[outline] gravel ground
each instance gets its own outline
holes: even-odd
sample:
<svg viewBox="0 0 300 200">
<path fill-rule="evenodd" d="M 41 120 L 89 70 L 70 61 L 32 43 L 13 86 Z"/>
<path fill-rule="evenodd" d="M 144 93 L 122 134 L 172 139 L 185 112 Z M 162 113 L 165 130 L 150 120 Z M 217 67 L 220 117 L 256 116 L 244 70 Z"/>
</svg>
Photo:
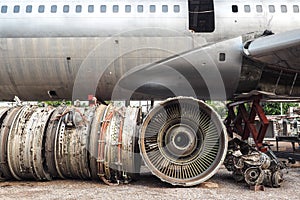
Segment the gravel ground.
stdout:
<svg viewBox="0 0 300 200">
<path fill-rule="evenodd" d="M 32 181 L 12 182 L 0 182 L 0 199 L 129 199 L 203 199 L 276 199 L 299 199 L 300 195 L 300 168 L 289 169 L 287 174 L 284 175 L 285 181 L 281 187 L 282 188 L 270 188 L 266 187 L 264 191 L 256 191 L 250 190 L 246 183 L 236 183 L 229 172 L 222 166 L 218 173 L 206 183 L 195 187 L 185 188 L 172 186 L 166 183 L 164 183 L 155 177 L 149 174 L 142 175 L 140 180 L 126 185 L 112 186 L 108 186 L 98 182 L 74 180 L 56 180 L 48 182 L 36 182 Z"/>
</svg>

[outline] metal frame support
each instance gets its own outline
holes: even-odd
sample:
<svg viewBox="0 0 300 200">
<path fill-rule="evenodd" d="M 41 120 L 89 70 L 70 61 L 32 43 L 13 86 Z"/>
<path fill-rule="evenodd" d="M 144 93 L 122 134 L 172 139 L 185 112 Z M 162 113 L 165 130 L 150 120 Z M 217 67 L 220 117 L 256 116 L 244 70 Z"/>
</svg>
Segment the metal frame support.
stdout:
<svg viewBox="0 0 300 200">
<path fill-rule="evenodd" d="M 247 140 L 251 135 L 253 139 L 258 150 L 266 153 L 267 149 L 263 144 L 263 140 L 266 134 L 267 129 L 269 124 L 269 122 L 260 103 L 261 97 L 260 95 L 255 95 L 246 100 L 242 100 L 227 104 L 228 111 L 228 115 L 225 121 L 225 125 L 230 136 L 233 137 L 233 133 L 239 134 L 242 140 Z M 255 120 L 256 116 L 258 116 L 260 123 L 259 129 L 256 128 Z M 249 105 L 248 111 L 246 108 L 246 104 Z"/>
</svg>

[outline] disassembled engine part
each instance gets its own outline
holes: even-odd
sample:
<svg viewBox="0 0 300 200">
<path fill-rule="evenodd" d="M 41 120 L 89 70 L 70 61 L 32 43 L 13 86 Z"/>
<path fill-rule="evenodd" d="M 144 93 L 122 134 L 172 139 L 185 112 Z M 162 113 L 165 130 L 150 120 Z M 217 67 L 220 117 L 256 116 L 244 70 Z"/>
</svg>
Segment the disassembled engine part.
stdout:
<svg viewBox="0 0 300 200">
<path fill-rule="evenodd" d="M 28 119 L 28 114 L 30 118 L 31 112 L 32 112 L 31 107 L 27 106 L 21 109 L 15 118 L 11 125 L 11 128 L 8 137 L 7 152 L 8 150 L 8 165 L 12 174 L 15 179 L 22 180 L 22 176 L 20 166 L 24 164 L 24 154 L 28 154 L 26 153 L 28 152 L 24 153 L 26 139 L 22 138 L 23 134 L 23 130 L 25 130 L 26 122 Z M 26 161 L 30 162 L 27 158 Z M 27 175 L 27 172 L 24 173 Z M 14 146 L 17 145 L 19 146 Z"/>
<path fill-rule="evenodd" d="M 114 183 L 119 183 L 121 182 L 126 183 L 130 181 L 136 177 L 140 170 L 140 158 L 139 153 L 137 149 L 137 130 L 139 123 L 140 108 L 123 107 L 115 108 L 110 105 L 106 109 L 103 116 L 101 123 L 101 130 L 99 135 L 98 150 L 98 157 L 97 161 L 98 165 L 98 175 L 101 180 L 110 185 Z M 104 112 L 101 109 L 100 112 Z"/>
<path fill-rule="evenodd" d="M 0 161 L 0 180 L 15 179 L 20 180 L 24 179 L 49 180 L 56 177 L 61 178 L 102 179 L 106 184 L 121 183 L 127 183 L 136 177 L 140 170 L 141 160 L 137 143 L 138 139 L 138 128 L 141 122 L 140 116 L 141 112 L 140 108 L 124 107 L 119 107 L 100 105 L 101 106 L 88 107 L 61 106 L 57 108 L 30 106 L 20 106 L 13 108 L 0 107 L 0 122 L 1 126 L 0 135 L 0 146 L 1 150 Z"/>
<path fill-rule="evenodd" d="M 138 142 L 139 134 L 138 136 L 140 126 L 141 124 L 141 109 L 139 108 L 127 107 L 125 114 L 124 120 L 122 140 L 122 145 L 121 154 L 123 165 L 123 171 L 127 173 L 125 179 L 128 180 L 134 179 L 134 180 L 138 179 L 139 174 L 141 165 L 141 157 L 139 149 Z"/>
<path fill-rule="evenodd" d="M 185 97 L 178 97 L 165 100 L 150 111 L 141 126 L 141 109 L 130 107 L 116 107 L 111 104 L 88 107 L 61 106 L 57 108 L 30 106 L 19 106 L 11 108 L 0 107 L 0 180 L 17 179 L 51 180 L 53 178 L 75 178 L 101 180 L 110 185 L 129 182 L 138 177 L 141 165 L 141 156 L 151 172 L 162 180 L 174 185 L 191 186 L 201 183 L 213 176 L 223 162 L 228 170 L 233 172 L 234 178 L 238 181 L 245 181 L 251 186 L 258 186 L 267 185 L 273 187 L 279 187 L 283 180 L 281 170 L 286 167 L 284 163 L 280 162 L 270 150 L 264 153 L 256 150 L 246 143 L 236 138 L 227 143 L 227 132 L 219 117 L 213 109 L 203 102 L 196 99 Z"/>
<path fill-rule="evenodd" d="M 56 160 L 55 156 L 56 154 L 54 153 L 55 151 L 56 137 L 56 133 L 59 127 L 59 122 L 62 115 L 64 111 L 67 107 L 65 106 L 61 106 L 57 108 L 56 108 L 51 117 L 49 121 L 45 136 L 45 154 L 46 166 L 49 172 L 52 176 L 53 178 L 58 177 L 59 177 L 59 175 L 56 168 L 55 161 Z"/>
<path fill-rule="evenodd" d="M 257 186 L 259 185 L 275 187 L 279 187 L 283 181 L 283 175 L 281 170 L 287 167 L 286 165 L 278 160 L 272 151 L 270 150 L 264 153 L 260 152 L 253 148 L 248 144 L 242 141 L 237 138 L 232 139 L 234 140 L 229 141 L 228 152 L 224 164 L 228 170 L 233 172 L 233 176 L 236 181 L 244 181 L 251 186 Z"/>
<path fill-rule="evenodd" d="M 58 173 L 61 178 L 75 178 L 88 179 L 91 177 L 89 167 L 88 150 L 88 143 L 90 127 L 95 108 L 91 107 L 85 108 L 71 107 L 65 109 L 61 116 L 57 127 L 56 134 L 54 149 L 54 154 L 56 169 Z"/>
<path fill-rule="evenodd" d="M 15 116 L 18 112 L 20 108 L 21 107 L 17 107 L 9 109 L 10 108 L 5 107 L 1 107 L 0 110 L 0 121 L 1 125 L 0 136 L 0 152 L 1 150 L 0 157 L 0 180 L 8 180 L 12 178 L 12 175 L 10 171 L 8 166 L 7 155 L 7 143 L 10 126 Z"/>
<path fill-rule="evenodd" d="M 45 131 L 47 127 L 48 121 L 51 115 L 54 110 L 45 108 L 38 108 L 34 106 L 24 106 L 20 111 L 19 115 L 15 119 L 9 132 L 7 150 L 8 148 L 8 162 L 10 170 L 14 178 L 20 180 L 24 179 L 47 180 L 51 180 L 51 176 L 48 172 L 44 170 L 45 161 L 44 152 L 44 137 Z"/>
<path fill-rule="evenodd" d="M 89 150 L 89 157 L 91 178 L 94 180 L 99 180 L 98 171 L 98 165 L 97 161 L 98 155 L 98 144 L 100 144 L 99 135 L 100 135 L 101 127 L 104 116 L 107 106 L 100 104 L 95 111 L 95 113 L 93 121 L 91 125 L 91 130 L 90 134 L 89 147 L 88 152 Z"/>
<path fill-rule="evenodd" d="M 215 174 L 225 158 L 227 151 L 227 134 L 226 129 L 215 111 L 205 103 L 196 99 L 184 97 L 178 97 L 165 100 L 151 110 L 145 119 L 141 129 L 140 140 L 140 150 L 144 161 L 153 174 L 162 180 L 175 185 L 190 186 L 202 183 Z"/>
</svg>

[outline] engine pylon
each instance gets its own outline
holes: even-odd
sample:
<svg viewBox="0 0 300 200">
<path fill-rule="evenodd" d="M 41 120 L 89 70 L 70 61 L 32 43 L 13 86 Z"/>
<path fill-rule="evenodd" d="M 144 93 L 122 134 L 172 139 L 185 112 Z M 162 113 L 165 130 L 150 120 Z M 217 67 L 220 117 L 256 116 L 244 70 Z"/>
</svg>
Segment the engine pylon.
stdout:
<svg viewBox="0 0 300 200">
<path fill-rule="evenodd" d="M 225 158 L 227 151 L 227 132 L 218 114 L 210 107 L 202 101 L 193 98 L 185 97 L 175 97 L 164 101 L 152 109 L 146 117 L 142 126 L 139 140 L 141 153 L 145 163 L 148 166 L 152 173 L 164 181 L 174 185 L 191 186 L 199 184 L 205 181 L 215 174 Z"/>
</svg>

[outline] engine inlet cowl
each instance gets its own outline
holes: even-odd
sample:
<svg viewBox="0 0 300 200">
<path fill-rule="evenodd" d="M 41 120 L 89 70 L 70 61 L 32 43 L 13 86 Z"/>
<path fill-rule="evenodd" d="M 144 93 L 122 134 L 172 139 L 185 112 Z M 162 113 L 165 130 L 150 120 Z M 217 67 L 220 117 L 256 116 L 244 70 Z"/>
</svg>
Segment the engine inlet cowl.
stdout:
<svg viewBox="0 0 300 200">
<path fill-rule="evenodd" d="M 199 184 L 205 181 L 214 175 L 223 161 L 227 151 L 227 132 L 217 113 L 210 107 L 202 101 L 193 98 L 183 97 L 178 97 L 169 99 L 161 103 L 150 111 L 143 123 L 139 140 L 140 144 L 140 150 L 145 163 L 154 174 L 162 180 L 174 185 L 191 186 Z"/>
</svg>

